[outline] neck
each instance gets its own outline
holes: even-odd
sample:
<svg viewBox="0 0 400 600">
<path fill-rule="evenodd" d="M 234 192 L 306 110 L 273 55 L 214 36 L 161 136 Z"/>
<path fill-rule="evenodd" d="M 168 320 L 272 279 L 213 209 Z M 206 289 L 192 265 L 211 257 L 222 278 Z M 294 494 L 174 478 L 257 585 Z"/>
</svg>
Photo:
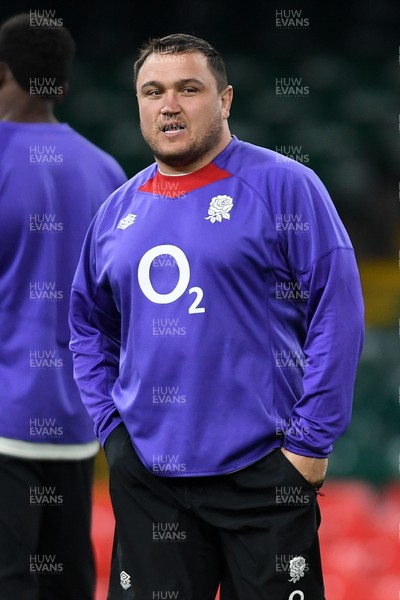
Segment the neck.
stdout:
<svg viewBox="0 0 400 600">
<path fill-rule="evenodd" d="M 0 120 L 15 122 L 38 123 L 58 123 L 58 119 L 54 115 L 53 101 L 49 100 L 44 100 L 34 99 L 28 96 L 15 99 L 13 103 L 7 106 L 0 107 Z"/>
</svg>

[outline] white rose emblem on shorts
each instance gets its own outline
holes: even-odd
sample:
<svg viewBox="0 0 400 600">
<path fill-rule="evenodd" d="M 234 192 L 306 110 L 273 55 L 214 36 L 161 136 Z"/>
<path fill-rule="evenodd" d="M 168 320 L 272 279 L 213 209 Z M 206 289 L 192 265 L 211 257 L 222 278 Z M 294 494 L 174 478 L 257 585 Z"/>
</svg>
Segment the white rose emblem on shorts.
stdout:
<svg viewBox="0 0 400 600">
<path fill-rule="evenodd" d="M 229 220 L 230 218 L 230 212 L 233 206 L 233 200 L 231 196 L 225 195 L 219 195 L 212 198 L 208 212 L 209 216 L 205 217 L 206 220 L 210 220 L 211 223 L 220 222 L 224 219 Z"/>
<path fill-rule="evenodd" d="M 289 564 L 291 580 L 289 578 L 289 582 L 295 583 L 299 581 L 301 577 L 303 577 L 307 568 L 307 566 L 305 558 L 301 556 L 296 556 L 291 559 Z"/>
</svg>

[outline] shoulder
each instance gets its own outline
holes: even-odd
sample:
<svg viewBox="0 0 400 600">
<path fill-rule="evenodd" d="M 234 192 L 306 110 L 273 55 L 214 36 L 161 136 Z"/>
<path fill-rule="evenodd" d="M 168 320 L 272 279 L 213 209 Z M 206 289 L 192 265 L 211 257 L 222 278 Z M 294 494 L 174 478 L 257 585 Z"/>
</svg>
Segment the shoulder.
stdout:
<svg viewBox="0 0 400 600">
<path fill-rule="evenodd" d="M 226 149 L 219 155 L 215 161 L 217 165 L 231 173 L 233 177 L 237 178 L 246 189 L 269 207 L 277 210 L 287 203 L 308 202 L 310 197 L 318 197 L 322 196 L 327 199 L 329 195 L 323 183 L 314 171 L 306 165 L 285 156 L 273 150 L 238 140 L 234 136 L 232 141 Z"/>
<path fill-rule="evenodd" d="M 234 137 L 231 143 L 228 147 L 220 156 L 221 160 L 215 162 L 253 187 L 258 188 L 262 191 L 267 184 L 284 184 L 288 185 L 300 181 L 319 181 L 319 178 L 313 170 L 307 166 L 299 162 L 270 149 L 247 142 L 241 141 Z"/>
<path fill-rule="evenodd" d="M 79 148 L 80 152 L 84 152 L 87 156 L 91 156 L 95 160 L 111 168 L 118 170 L 122 170 L 122 169 L 117 160 L 110 154 L 82 135 L 73 129 L 69 127 L 70 136 L 73 141 Z"/>
</svg>

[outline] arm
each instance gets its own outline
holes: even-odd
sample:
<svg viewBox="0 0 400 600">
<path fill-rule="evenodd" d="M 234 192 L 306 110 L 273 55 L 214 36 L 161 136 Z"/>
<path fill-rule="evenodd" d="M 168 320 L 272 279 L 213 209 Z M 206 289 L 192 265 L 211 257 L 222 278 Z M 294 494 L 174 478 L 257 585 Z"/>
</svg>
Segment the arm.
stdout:
<svg viewBox="0 0 400 600">
<path fill-rule="evenodd" d="M 300 214 L 309 227 L 307 232 L 289 232 L 285 241 L 288 261 L 294 278 L 308 294 L 306 310 L 306 337 L 303 348 L 305 359 L 302 395 L 293 407 L 292 422 L 305 424 L 304 433 L 293 435 L 289 430 L 285 438 L 283 452 L 312 484 L 318 484 L 324 479 L 327 466 L 327 456 L 331 452 L 333 444 L 344 432 L 350 421 L 356 369 L 361 351 L 364 329 L 364 309 L 359 274 L 350 240 L 324 187 L 314 173 L 309 179 L 297 180 L 290 190 L 289 209 L 293 214 Z"/>
<path fill-rule="evenodd" d="M 94 242 L 96 226 L 94 221 L 87 234 L 72 286 L 69 318 L 71 333 L 70 348 L 73 352 L 74 376 L 79 389 L 83 403 L 94 422 L 94 429 L 102 444 L 114 428 L 122 422 L 111 395 L 112 389 L 119 373 L 120 337 L 120 315 L 107 285 L 99 276 Z"/>
</svg>

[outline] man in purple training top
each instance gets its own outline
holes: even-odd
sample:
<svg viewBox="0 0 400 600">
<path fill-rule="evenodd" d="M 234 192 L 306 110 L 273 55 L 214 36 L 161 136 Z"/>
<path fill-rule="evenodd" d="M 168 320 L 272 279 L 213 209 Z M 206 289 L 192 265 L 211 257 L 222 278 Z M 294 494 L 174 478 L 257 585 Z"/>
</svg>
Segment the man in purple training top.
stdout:
<svg viewBox="0 0 400 600">
<path fill-rule="evenodd" d="M 27 13 L 5 21 L 0 30 L 0 380 L 0 600 L 93 600 L 95 576 L 90 532 L 92 487 L 94 459 L 99 447 L 93 431 L 93 424 L 83 405 L 73 377 L 72 357 L 68 347 L 69 337 L 68 314 L 71 284 L 87 228 L 100 205 L 127 177 L 114 159 L 56 118 L 53 105 L 64 95 L 75 45 L 70 33 L 63 27 L 36 26 Z"/>
<path fill-rule="evenodd" d="M 351 242 L 323 184 L 312 170 L 294 161 L 281 162 L 275 152 L 240 141 L 229 132 L 228 119 L 233 95 L 220 54 L 205 41 L 183 33 L 150 41 L 140 52 L 134 71 L 142 133 L 157 160 L 116 191 L 101 208 L 89 229 L 73 284 L 70 317 L 75 377 L 106 453 L 110 470 L 110 490 L 116 522 L 109 600 L 168 597 L 190 600 L 213 600 L 220 583 L 222 600 L 321 600 L 325 597 L 318 541 L 319 513 L 316 494 L 325 477 L 328 454 L 349 423 L 355 374 L 363 339 L 363 303 L 358 272 Z"/>
</svg>

